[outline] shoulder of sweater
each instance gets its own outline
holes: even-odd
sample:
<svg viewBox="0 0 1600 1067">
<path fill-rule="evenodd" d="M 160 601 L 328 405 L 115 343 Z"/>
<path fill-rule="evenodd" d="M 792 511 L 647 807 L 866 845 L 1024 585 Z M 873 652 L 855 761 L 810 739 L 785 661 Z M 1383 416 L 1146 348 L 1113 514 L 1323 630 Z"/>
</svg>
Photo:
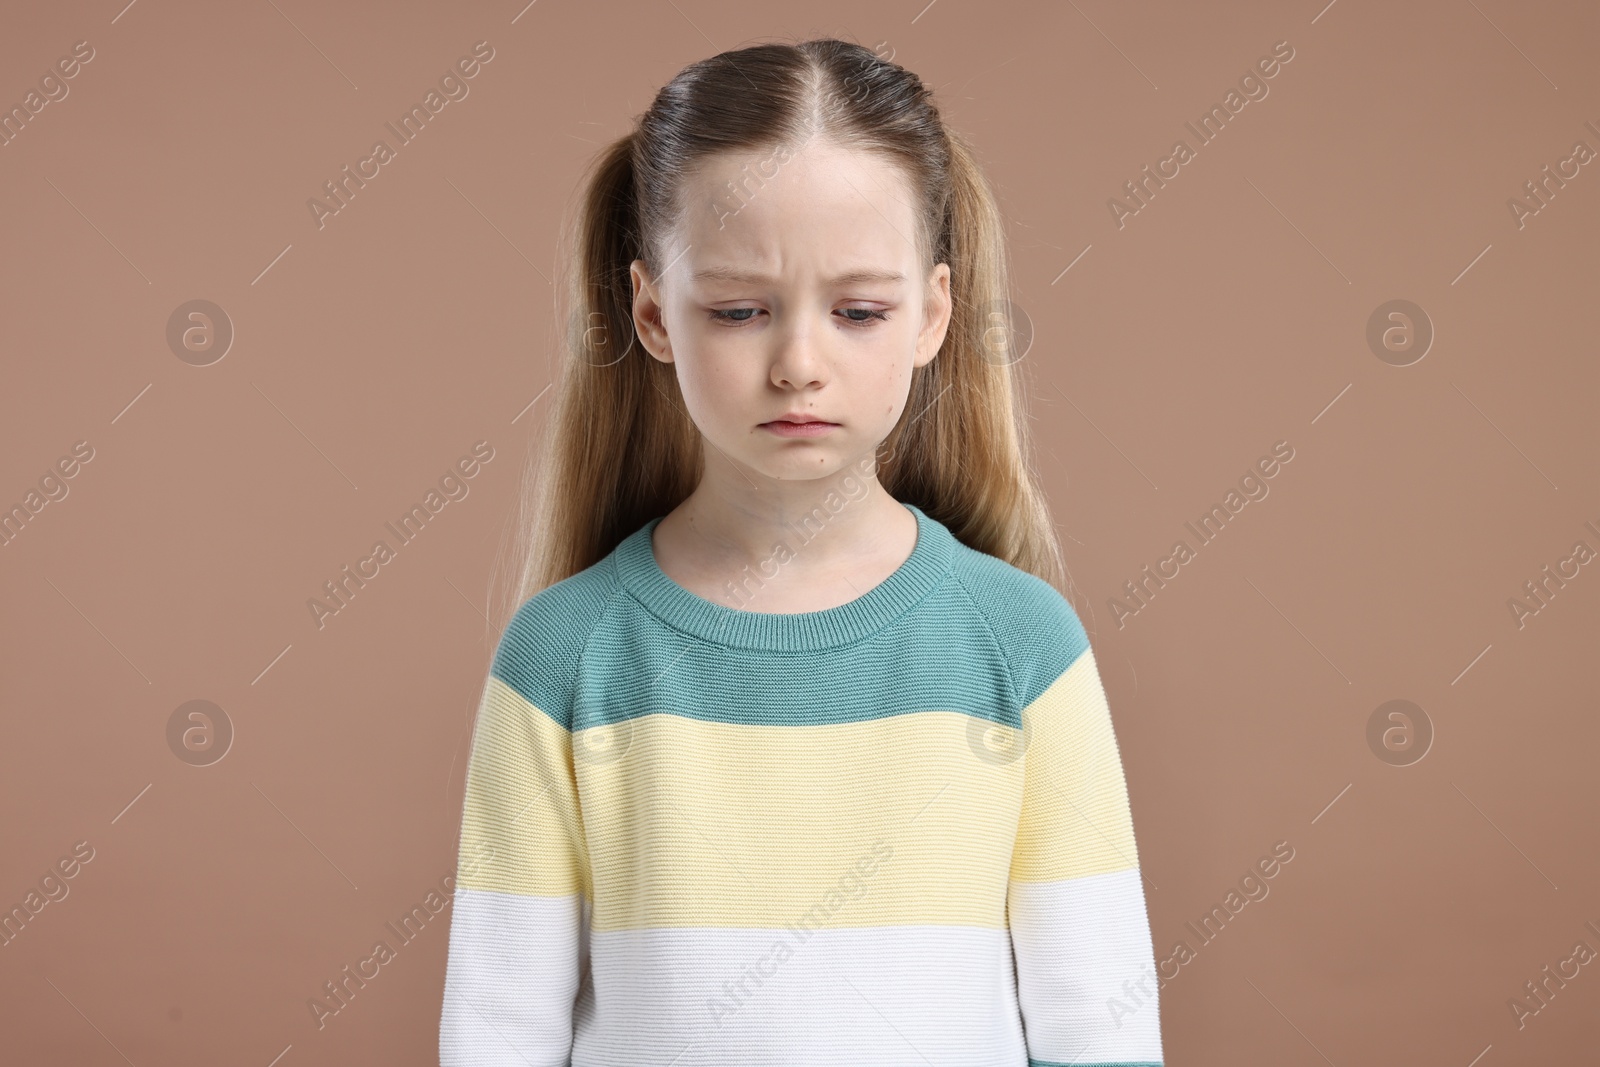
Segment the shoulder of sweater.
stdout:
<svg viewBox="0 0 1600 1067">
<path fill-rule="evenodd" d="M 1089 641 L 1078 614 L 1069 601 L 1047 581 L 998 558 L 959 544 L 950 577 L 962 588 L 988 624 L 1007 659 L 1017 694 L 1024 705 L 1032 702 L 1090 649 Z"/>
<path fill-rule="evenodd" d="M 611 555 L 590 567 L 535 594 L 520 605 L 500 639 L 489 672 L 548 715 L 569 728 L 572 690 L 588 639 L 623 590 Z"/>
</svg>

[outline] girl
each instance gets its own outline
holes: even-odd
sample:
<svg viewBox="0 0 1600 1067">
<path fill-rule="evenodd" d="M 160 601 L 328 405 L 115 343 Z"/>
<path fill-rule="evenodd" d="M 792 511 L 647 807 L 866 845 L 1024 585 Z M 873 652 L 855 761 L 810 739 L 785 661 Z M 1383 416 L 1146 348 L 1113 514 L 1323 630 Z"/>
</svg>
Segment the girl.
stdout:
<svg viewBox="0 0 1600 1067">
<path fill-rule="evenodd" d="M 919 77 L 855 44 L 829 39 L 745 48 L 692 64 L 661 90 L 634 130 L 601 155 L 579 212 L 569 348 L 527 524 L 538 536 L 479 704 L 468 769 L 440 1035 L 442 1065 L 1160 1065 L 1162 1058 L 1152 946 L 1122 766 L 1092 649 L 1067 599 L 1052 523 L 1030 465 L 1020 385 L 1002 344 L 1009 306 L 1001 216 L 969 146 L 945 124 Z"/>
</svg>

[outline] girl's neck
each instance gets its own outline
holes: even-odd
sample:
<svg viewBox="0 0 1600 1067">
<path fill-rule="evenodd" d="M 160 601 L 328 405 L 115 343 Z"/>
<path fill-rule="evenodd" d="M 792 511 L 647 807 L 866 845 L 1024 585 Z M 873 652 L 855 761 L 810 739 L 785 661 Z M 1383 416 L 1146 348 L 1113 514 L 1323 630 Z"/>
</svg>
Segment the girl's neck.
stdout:
<svg viewBox="0 0 1600 1067">
<path fill-rule="evenodd" d="M 915 515 L 874 481 L 854 483 L 855 494 L 824 490 L 821 483 L 791 483 L 797 491 L 785 500 L 759 499 L 755 493 L 720 494 L 704 483 L 655 527 L 652 546 L 658 567 L 677 584 L 703 598 L 746 610 L 786 613 L 822 610 L 852 601 L 883 581 L 910 557 L 916 542 L 918 529 Z M 750 574 L 760 575 L 760 593 L 729 604 L 728 588 Z"/>
</svg>

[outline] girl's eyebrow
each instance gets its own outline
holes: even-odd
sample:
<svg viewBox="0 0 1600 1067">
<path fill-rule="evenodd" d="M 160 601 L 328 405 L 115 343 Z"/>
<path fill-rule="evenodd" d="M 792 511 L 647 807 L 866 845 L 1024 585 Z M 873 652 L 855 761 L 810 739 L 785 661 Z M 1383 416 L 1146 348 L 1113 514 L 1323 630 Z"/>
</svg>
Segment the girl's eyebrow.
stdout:
<svg viewBox="0 0 1600 1067">
<path fill-rule="evenodd" d="M 693 275 L 695 281 L 724 281 L 771 285 L 775 280 L 769 276 L 732 267 L 707 267 L 696 271 Z M 826 285 L 833 286 L 862 282 L 902 282 L 906 279 L 902 273 L 871 268 L 860 268 L 843 273 L 826 281 Z"/>
</svg>

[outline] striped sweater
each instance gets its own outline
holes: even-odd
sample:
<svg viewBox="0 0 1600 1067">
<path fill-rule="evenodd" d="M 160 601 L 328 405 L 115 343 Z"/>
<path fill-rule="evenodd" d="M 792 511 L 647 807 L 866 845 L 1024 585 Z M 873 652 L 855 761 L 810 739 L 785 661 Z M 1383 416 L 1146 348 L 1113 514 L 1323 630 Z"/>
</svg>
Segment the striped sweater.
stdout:
<svg viewBox="0 0 1600 1067">
<path fill-rule="evenodd" d="M 958 541 L 945 525 L 909 504 L 919 526 L 914 552 L 890 577 L 847 605 L 802 614 L 738 611 L 692 594 L 662 572 L 652 552 L 653 519 L 598 563 L 523 602 L 497 647 L 478 711 L 467 773 L 440 1032 L 442 1067 L 785 1065 L 1011 1067 L 1162 1064 L 1151 937 L 1122 765 L 1094 655 L 1073 607 L 1045 581 Z"/>
</svg>

